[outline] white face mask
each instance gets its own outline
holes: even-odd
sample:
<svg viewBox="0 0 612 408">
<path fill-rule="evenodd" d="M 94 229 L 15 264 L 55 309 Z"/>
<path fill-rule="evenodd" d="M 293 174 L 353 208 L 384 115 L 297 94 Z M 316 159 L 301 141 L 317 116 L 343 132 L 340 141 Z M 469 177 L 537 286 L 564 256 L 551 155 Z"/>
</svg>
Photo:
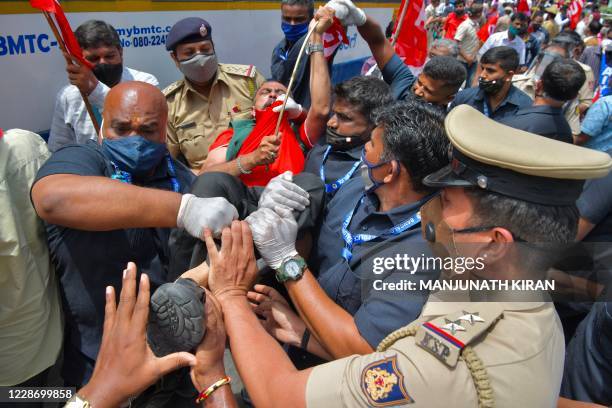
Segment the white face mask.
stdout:
<svg viewBox="0 0 612 408">
<path fill-rule="evenodd" d="M 187 60 L 179 62 L 179 69 L 185 76 L 185 77 L 193 82 L 202 84 L 207 82 L 216 74 L 218 67 L 218 61 L 215 53 L 211 54 L 197 54 Z"/>
</svg>

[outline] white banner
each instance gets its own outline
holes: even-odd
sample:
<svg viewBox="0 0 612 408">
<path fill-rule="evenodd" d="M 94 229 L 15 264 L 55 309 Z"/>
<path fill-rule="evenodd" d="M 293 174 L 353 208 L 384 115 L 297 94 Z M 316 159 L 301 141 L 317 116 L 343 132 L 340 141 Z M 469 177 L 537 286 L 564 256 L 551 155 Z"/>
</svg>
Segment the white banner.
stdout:
<svg viewBox="0 0 612 408">
<path fill-rule="evenodd" d="M 116 12 L 91 12 L 66 14 L 73 29 L 89 19 L 101 19 L 113 25 L 119 33 L 124 49 L 124 62 L 126 66 L 154 74 L 158 79 L 162 88 L 182 77 L 165 49 L 165 36 L 175 22 L 185 17 L 199 16 L 211 23 L 213 39 L 220 63 L 254 64 L 267 77 L 270 73 L 270 61 L 273 48 L 283 38 L 280 26 L 280 10 L 223 10 L 212 11 Z M 17 15 L 0 15 L 0 93 L 2 104 L 0 111 L 0 129 L 21 128 L 39 132 L 49 130 L 56 94 L 67 82 L 64 59 L 42 14 L 21 14 Z M 340 63 L 368 56 L 370 51 L 353 26 L 348 31 L 350 44 L 339 49 L 335 62 Z M 385 26 L 391 18 L 392 8 L 378 8 L 365 10 Z"/>
</svg>

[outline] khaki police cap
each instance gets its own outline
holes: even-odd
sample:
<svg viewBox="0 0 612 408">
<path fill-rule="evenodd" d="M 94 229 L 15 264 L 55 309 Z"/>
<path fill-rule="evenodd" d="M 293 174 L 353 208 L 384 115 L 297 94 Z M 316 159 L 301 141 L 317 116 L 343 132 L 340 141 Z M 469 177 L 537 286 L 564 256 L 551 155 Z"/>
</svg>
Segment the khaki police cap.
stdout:
<svg viewBox="0 0 612 408">
<path fill-rule="evenodd" d="M 584 179 L 605 177 L 612 167 L 612 160 L 608 154 L 533 134 L 506 126 L 492 120 L 468 105 L 459 105 L 446 116 L 445 125 L 447 134 L 452 146 L 451 164 L 437 172 L 426 177 L 424 183 L 432 187 L 476 187 L 530 202 L 549 205 L 573 205 L 581 192 Z"/>
</svg>

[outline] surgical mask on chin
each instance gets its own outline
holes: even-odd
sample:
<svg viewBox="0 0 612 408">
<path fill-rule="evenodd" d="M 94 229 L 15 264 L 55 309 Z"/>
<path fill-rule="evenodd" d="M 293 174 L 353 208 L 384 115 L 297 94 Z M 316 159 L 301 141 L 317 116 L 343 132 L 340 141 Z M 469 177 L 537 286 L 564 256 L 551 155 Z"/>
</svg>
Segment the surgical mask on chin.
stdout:
<svg viewBox="0 0 612 408">
<path fill-rule="evenodd" d="M 385 161 L 375 164 L 368 161 L 365 157 L 365 148 L 362 152 L 361 159 L 362 163 L 360 167 L 360 175 L 364 183 L 366 193 L 371 193 L 386 183 L 375 180 L 372 174 L 372 170 L 381 167 L 390 161 Z"/>
<path fill-rule="evenodd" d="M 101 64 L 96 64 L 92 70 L 93 74 L 97 79 L 108 87 L 112 87 L 118 84 L 121 80 L 123 69 L 122 63 L 116 64 L 107 64 L 103 63 Z"/>
<path fill-rule="evenodd" d="M 345 151 L 363 145 L 367 142 L 367 138 L 363 135 L 343 135 L 331 128 L 327 126 L 326 133 L 326 142 L 331 145 L 332 150 L 337 151 Z"/>
<path fill-rule="evenodd" d="M 479 78 L 479 88 L 483 90 L 487 95 L 493 95 L 498 93 L 503 87 L 504 83 L 502 79 L 487 81 L 481 78 Z"/>
<path fill-rule="evenodd" d="M 281 23 L 281 28 L 287 41 L 291 42 L 293 43 L 297 41 L 308 32 L 309 22 L 298 24 L 293 25 L 283 21 Z"/>
<path fill-rule="evenodd" d="M 203 84 L 208 82 L 216 74 L 218 67 L 218 61 L 215 53 L 211 54 L 197 54 L 187 60 L 181 61 L 179 63 L 179 68 L 186 78 L 195 83 Z"/>
<path fill-rule="evenodd" d="M 168 152 L 165 144 L 150 141 L 139 135 L 127 136 L 114 139 L 103 139 L 102 144 L 102 148 L 106 156 L 122 170 L 127 172 L 138 178 L 149 175 L 161 161 Z"/>
</svg>

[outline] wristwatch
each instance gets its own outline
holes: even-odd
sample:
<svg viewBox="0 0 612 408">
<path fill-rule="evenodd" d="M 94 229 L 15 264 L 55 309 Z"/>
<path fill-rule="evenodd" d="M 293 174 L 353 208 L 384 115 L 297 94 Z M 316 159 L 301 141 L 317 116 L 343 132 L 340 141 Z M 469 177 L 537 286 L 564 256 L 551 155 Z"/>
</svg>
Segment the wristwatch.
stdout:
<svg viewBox="0 0 612 408">
<path fill-rule="evenodd" d="M 324 50 L 324 48 L 322 44 L 320 43 L 309 43 L 306 49 L 306 54 L 309 55 L 316 52 L 323 52 Z"/>
<path fill-rule="evenodd" d="M 298 256 L 293 256 L 293 257 L 286 259 L 276 271 L 275 275 L 278 282 L 282 283 L 289 280 L 296 281 L 300 279 L 303 275 L 306 268 L 306 262 L 302 257 Z"/>
<path fill-rule="evenodd" d="M 79 395 L 75 394 L 66 402 L 64 408 L 91 408 L 91 406 L 90 402 L 82 398 Z"/>
</svg>

